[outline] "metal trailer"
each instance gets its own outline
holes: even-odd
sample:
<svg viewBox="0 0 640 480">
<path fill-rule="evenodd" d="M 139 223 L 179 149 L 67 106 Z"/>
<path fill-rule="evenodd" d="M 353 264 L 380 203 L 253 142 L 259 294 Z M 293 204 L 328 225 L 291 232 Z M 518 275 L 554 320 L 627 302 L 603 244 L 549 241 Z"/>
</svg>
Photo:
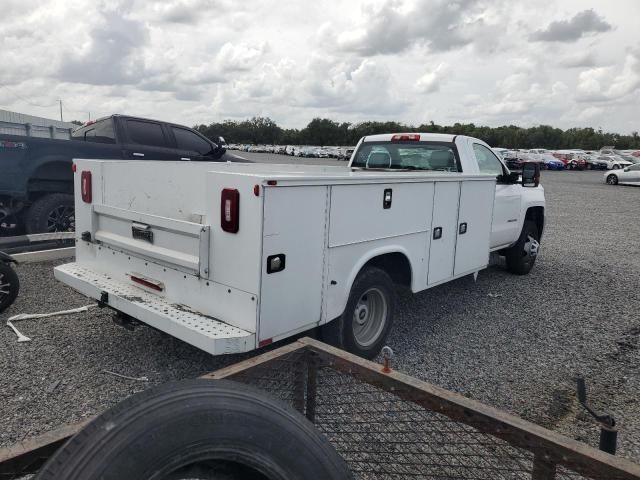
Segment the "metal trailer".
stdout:
<svg viewBox="0 0 640 480">
<path fill-rule="evenodd" d="M 555 479 L 640 480 L 640 465 L 611 455 L 476 401 L 392 370 L 387 362 L 382 366 L 308 338 L 303 339 L 201 377 L 205 379 L 228 379 L 256 386 L 296 408 L 324 434 L 347 462 L 358 479 L 430 478 L 445 479 L 518 479 L 547 480 Z M 66 426 L 0 451 L 0 479 L 14 479 L 35 471 L 70 437 L 82 429 L 87 422 Z"/>
</svg>

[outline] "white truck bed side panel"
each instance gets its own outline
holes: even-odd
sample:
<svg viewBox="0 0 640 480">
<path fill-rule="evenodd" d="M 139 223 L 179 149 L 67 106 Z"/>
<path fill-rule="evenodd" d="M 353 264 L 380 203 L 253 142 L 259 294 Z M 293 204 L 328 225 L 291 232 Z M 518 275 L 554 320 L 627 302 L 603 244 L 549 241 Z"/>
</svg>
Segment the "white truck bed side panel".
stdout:
<svg viewBox="0 0 640 480">
<path fill-rule="evenodd" d="M 260 287 L 263 204 L 263 190 L 261 186 L 259 196 L 255 196 L 253 191 L 254 185 L 262 183 L 260 179 L 254 177 L 224 173 L 210 172 L 207 176 L 207 186 L 205 194 L 207 201 L 206 214 L 210 221 L 211 231 L 209 263 L 213 280 L 257 295 Z M 221 195 L 224 188 L 238 189 L 239 195 L 239 230 L 236 234 L 223 231 L 221 225 Z"/>
<path fill-rule="evenodd" d="M 329 246 L 332 247 L 397 236 L 429 231 L 431 216 L 430 212 L 433 199 L 433 181 L 422 183 L 405 183 L 362 185 L 341 185 L 332 187 Z M 383 208 L 385 190 L 391 190 L 392 198 L 390 208 Z"/>
<path fill-rule="evenodd" d="M 454 276 L 473 272 L 484 268 L 488 265 L 495 186 L 494 182 L 468 181 L 461 184 L 459 213 L 458 218 L 458 229 L 461 224 L 466 224 L 466 233 L 462 234 L 458 231 L 454 271 Z"/>
<path fill-rule="evenodd" d="M 323 186 L 309 187 L 267 187 L 264 191 L 264 234 L 262 258 L 262 280 L 259 325 L 259 341 L 280 336 L 285 333 L 298 329 L 302 326 L 320 322 L 322 309 L 323 277 L 325 250 L 325 221 L 329 187 Z M 267 260 L 269 256 L 285 254 L 285 269 L 279 272 L 267 273 Z"/>
<path fill-rule="evenodd" d="M 460 191 L 460 182 L 438 182 L 435 186 L 431 242 L 429 258 L 428 281 L 429 286 L 443 281 L 453 276 L 457 231 L 458 206 Z M 433 232 L 441 228 L 441 238 L 433 239 Z"/>
<path fill-rule="evenodd" d="M 327 292 L 327 306 L 323 321 L 330 321 L 342 314 L 346 305 L 351 286 L 361 268 L 371 259 L 377 256 L 389 253 L 403 253 L 408 259 L 412 269 L 412 288 L 414 292 L 426 288 L 427 278 L 427 255 L 430 232 L 418 233 L 331 248 L 329 250 L 329 268 Z M 337 283 L 332 286 L 332 281 Z"/>
</svg>

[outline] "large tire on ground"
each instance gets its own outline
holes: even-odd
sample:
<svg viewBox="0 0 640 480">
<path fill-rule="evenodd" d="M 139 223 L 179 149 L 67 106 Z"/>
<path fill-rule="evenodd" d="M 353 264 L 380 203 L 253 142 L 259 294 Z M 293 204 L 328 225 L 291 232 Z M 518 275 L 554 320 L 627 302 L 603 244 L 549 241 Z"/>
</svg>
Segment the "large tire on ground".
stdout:
<svg viewBox="0 0 640 480">
<path fill-rule="evenodd" d="M 75 227 L 74 196 L 70 194 L 62 193 L 55 193 L 45 195 L 37 199 L 31 206 L 26 213 L 25 218 L 25 227 L 28 234 L 58 232 L 67 232 L 74 231 Z"/>
<path fill-rule="evenodd" d="M 395 286 L 391 278 L 384 270 L 374 267 L 367 267 L 358 274 L 352 286 L 345 310 L 342 316 L 323 326 L 321 330 L 321 337 L 324 341 L 362 357 L 370 359 L 375 358 L 381 350 L 392 327 L 396 300 Z"/>
<path fill-rule="evenodd" d="M 613 174 L 609 174 L 607 177 L 606 182 L 607 184 L 612 185 L 617 185 L 618 183 L 618 179 L 617 175 Z"/>
<path fill-rule="evenodd" d="M 540 238 L 536 223 L 531 220 L 525 220 L 521 234 L 516 244 L 506 250 L 505 255 L 507 269 L 512 273 L 520 275 L 528 274 L 534 265 L 540 248 L 539 242 Z"/>
<path fill-rule="evenodd" d="M 134 479 L 139 480 L 218 479 L 225 480 L 347 479 L 353 478 L 347 465 L 324 436 L 320 434 L 308 420 L 296 411 L 252 387 L 224 380 L 188 380 L 165 384 L 130 397 L 101 415 L 71 439 L 52 456 L 36 476 L 37 480 L 77 480 L 94 479 L 111 480 Z"/>
<path fill-rule="evenodd" d="M 20 284 L 18 276 L 11 266 L 4 262 L 0 261 L 0 312 L 1 312 L 8 308 L 15 300 L 18 295 L 20 287 Z"/>
</svg>

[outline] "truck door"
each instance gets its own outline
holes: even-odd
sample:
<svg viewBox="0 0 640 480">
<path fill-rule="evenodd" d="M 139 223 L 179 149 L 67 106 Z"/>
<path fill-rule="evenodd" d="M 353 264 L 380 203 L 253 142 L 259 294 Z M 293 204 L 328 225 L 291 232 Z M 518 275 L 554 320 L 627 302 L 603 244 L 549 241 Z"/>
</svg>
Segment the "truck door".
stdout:
<svg viewBox="0 0 640 480">
<path fill-rule="evenodd" d="M 516 241 L 519 235 L 521 225 L 520 218 L 520 199 L 521 197 L 520 186 L 516 184 L 505 184 L 497 183 L 496 185 L 490 246 L 492 249 L 501 246 L 507 246 Z M 472 150 L 478 164 L 479 172 L 484 174 L 501 175 L 506 171 L 497 156 L 490 149 L 483 145 L 476 143 L 472 143 Z"/>
<path fill-rule="evenodd" d="M 177 150 L 170 147 L 166 130 L 161 123 L 151 121 L 127 118 L 123 120 L 128 141 L 123 145 L 125 154 L 125 158 L 136 160 L 179 160 L 179 156 Z"/>
</svg>

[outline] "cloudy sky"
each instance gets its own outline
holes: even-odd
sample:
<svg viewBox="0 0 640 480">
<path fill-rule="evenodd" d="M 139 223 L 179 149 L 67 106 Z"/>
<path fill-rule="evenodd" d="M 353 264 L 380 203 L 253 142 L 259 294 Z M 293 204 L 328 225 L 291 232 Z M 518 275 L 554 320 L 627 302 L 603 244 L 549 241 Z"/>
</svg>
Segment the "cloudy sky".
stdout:
<svg viewBox="0 0 640 480">
<path fill-rule="evenodd" d="M 267 115 L 284 127 L 302 127 L 317 115 L 341 121 L 396 120 L 412 123 L 432 121 L 439 123 L 469 122 L 492 125 L 513 124 L 528 126 L 543 123 L 561 127 L 590 126 L 626 133 L 640 129 L 640 0 L 392 0 L 388 1 L 320 0 L 153 0 L 3 0 L 0 21 L 0 108 L 55 118 L 59 117 L 57 99 L 63 99 L 65 120 L 126 113 L 190 124 Z"/>
</svg>

